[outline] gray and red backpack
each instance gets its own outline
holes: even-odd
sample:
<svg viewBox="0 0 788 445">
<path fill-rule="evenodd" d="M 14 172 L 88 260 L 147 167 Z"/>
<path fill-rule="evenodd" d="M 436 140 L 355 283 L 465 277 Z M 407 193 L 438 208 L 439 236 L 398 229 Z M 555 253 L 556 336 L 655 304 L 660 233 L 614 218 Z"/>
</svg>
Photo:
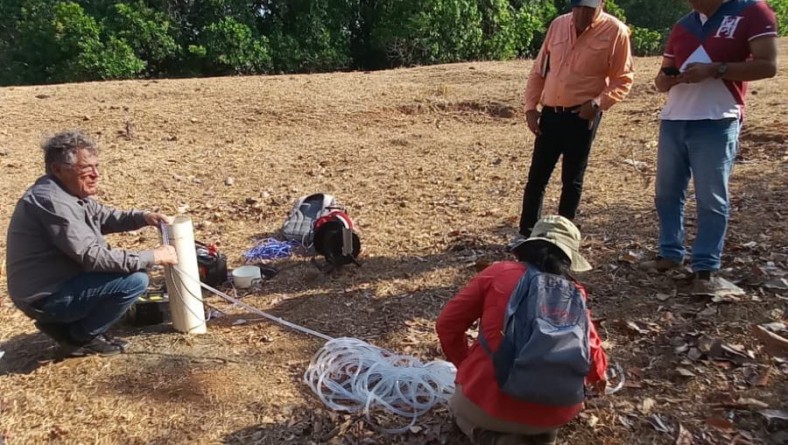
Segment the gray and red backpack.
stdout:
<svg viewBox="0 0 788 445">
<path fill-rule="evenodd" d="M 313 249 L 318 254 L 323 255 L 328 263 L 334 266 L 340 266 L 356 262 L 361 250 L 360 239 L 352 221 L 344 208 L 338 205 L 333 195 L 322 193 L 316 193 L 299 198 L 284 223 L 282 231 L 285 240 L 296 241 L 308 249 Z"/>
<path fill-rule="evenodd" d="M 497 383 L 503 392 L 519 400 L 551 406 L 569 406 L 582 402 L 585 397 L 585 378 L 591 368 L 591 356 L 589 340 L 590 321 L 587 314 L 584 296 L 576 283 L 566 277 L 542 272 L 530 264 L 509 299 L 504 317 L 503 339 L 496 351 L 492 351 L 480 328 L 479 341 L 492 360 Z"/>
</svg>

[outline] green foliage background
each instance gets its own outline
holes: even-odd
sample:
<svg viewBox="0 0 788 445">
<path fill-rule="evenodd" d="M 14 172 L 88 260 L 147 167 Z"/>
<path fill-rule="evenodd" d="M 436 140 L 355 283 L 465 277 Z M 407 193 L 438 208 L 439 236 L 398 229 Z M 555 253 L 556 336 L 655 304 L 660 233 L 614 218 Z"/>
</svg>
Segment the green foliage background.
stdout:
<svg viewBox="0 0 788 445">
<path fill-rule="evenodd" d="M 114 79 L 335 71 L 357 69 L 364 70 L 472 60 L 502 60 L 532 56 L 538 51 L 550 20 L 569 10 L 568 0 L 128 0 L 0 0 L 0 85 L 35 84 Z M 686 0 L 607 0 L 606 10 L 630 24 L 635 55 L 659 55 L 666 35 L 674 22 L 689 10 Z M 788 31 L 788 0 L 769 0 L 779 17 L 781 33 Z"/>
</svg>

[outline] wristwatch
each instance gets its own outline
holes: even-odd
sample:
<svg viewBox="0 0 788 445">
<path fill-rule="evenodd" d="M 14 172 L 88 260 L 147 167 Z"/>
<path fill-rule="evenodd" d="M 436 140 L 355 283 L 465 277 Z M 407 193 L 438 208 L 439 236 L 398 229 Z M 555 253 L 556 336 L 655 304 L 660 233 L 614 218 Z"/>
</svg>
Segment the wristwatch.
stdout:
<svg viewBox="0 0 788 445">
<path fill-rule="evenodd" d="M 727 63 L 720 63 L 717 68 L 714 78 L 719 79 L 723 77 L 727 70 Z"/>
</svg>

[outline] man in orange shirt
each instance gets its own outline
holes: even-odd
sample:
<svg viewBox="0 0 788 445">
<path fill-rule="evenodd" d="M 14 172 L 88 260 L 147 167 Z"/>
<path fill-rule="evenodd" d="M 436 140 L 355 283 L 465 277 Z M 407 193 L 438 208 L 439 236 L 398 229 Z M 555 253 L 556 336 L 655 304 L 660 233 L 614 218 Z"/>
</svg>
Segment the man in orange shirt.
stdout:
<svg viewBox="0 0 788 445">
<path fill-rule="evenodd" d="M 580 200 L 584 175 L 591 147 L 602 113 L 624 98 L 630 90 L 633 82 L 633 65 L 630 50 L 629 30 L 622 22 L 603 11 L 604 0 L 571 0 L 572 12 L 557 17 L 550 25 L 545 40 L 528 78 L 524 100 L 527 125 L 536 136 L 535 146 L 524 194 L 519 230 L 522 237 L 528 237 L 540 215 L 545 189 L 559 157 L 563 154 L 562 169 L 562 190 L 558 213 L 570 220 L 574 219 Z M 541 103 L 541 113 L 537 108 Z"/>
</svg>

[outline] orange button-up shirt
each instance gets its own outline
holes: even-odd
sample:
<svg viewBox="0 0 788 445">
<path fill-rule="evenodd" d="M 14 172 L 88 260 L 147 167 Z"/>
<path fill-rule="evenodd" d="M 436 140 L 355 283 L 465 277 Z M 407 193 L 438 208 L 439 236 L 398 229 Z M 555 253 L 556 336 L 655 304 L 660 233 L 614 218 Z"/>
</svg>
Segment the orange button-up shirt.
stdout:
<svg viewBox="0 0 788 445">
<path fill-rule="evenodd" d="M 626 96 L 630 90 L 633 82 L 633 63 L 630 49 L 629 28 L 615 17 L 603 12 L 583 33 L 577 36 L 571 13 L 559 16 L 551 24 L 541 49 L 528 77 L 524 100 L 525 111 L 536 109 L 538 105 L 570 107 L 582 104 L 595 98 L 603 110 L 607 110 Z"/>
</svg>

